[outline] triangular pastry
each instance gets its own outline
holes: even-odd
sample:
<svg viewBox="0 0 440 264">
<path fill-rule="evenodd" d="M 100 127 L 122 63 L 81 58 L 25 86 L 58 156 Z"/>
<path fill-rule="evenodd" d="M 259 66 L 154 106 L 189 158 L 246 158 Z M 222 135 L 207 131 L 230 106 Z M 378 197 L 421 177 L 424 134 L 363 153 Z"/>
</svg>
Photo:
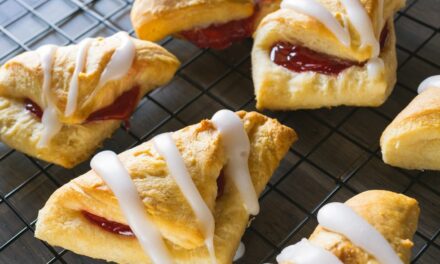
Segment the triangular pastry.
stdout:
<svg viewBox="0 0 440 264">
<path fill-rule="evenodd" d="M 6 62 L 0 69 L 0 139 L 10 146 L 35 157 L 67 167 L 71 167 L 88 158 L 104 139 L 110 136 L 123 120 L 127 120 L 141 98 L 149 91 L 168 82 L 173 76 L 179 65 L 177 59 L 163 48 L 153 43 L 132 38 L 124 31 L 107 38 L 85 39 L 78 44 L 61 47 L 46 45 L 34 51 L 26 52 Z"/>
<path fill-rule="evenodd" d="M 153 41 L 158 41 L 169 35 L 173 34 L 188 40 L 201 48 L 208 48 L 223 49 L 238 41 L 251 37 L 257 25 L 265 15 L 278 9 L 281 0 L 198 0 L 135 0 L 131 15 L 132 23 L 138 37 L 142 39 Z"/>
<path fill-rule="evenodd" d="M 64 185 L 53 194 L 39 214 L 35 236 L 53 245 L 64 247 L 79 254 L 121 263 L 152 263 L 152 258 L 163 260 L 154 263 L 231 263 L 249 220 L 249 214 L 257 215 L 259 210 L 257 197 L 263 190 L 280 161 L 296 138 L 295 132 L 277 121 L 254 112 L 234 112 L 223 110 L 214 115 L 213 120 L 205 120 L 172 133 L 162 134 L 141 145 L 122 153 L 118 156 L 109 152 L 100 153 L 91 160 L 92 170 Z M 146 227 L 155 230 L 142 235 Z M 132 209 L 140 204 L 141 209 Z M 135 189 L 134 193 L 126 190 Z M 132 198 L 138 195 L 139 199 Z"/>
<path fill-rule="evenodd" d="M 379 190 L 373 190 L 361 193 L 348 200 L 345 204 L 339 203 L 330 203 L 321 208 L 317 216 L 319 225 L 308 240 L 304 239 L 300 242 L 284 249 L 277 258 L 278 264 L 298 264 L 311 263 L 344 264 L 409 264 L 411 259 L 411 250 L 413 246 L 412 238 L 416 231 L 420 209 L 416 200 L 401 194 Z"/>
<path fill-rule="evenodd" d="M 415 97 L 411 103 L 399 114 L 385 130 L 382 135 L 381 140 L 382 155 L 385 163 L 395 166 L 408 169 L 419 169 L 440 170 L 440 75 L 430 77 L 420 84 L 419 89 L 419 95 Z"/>
<path fill-rule="evenodd" d="M 252 54 L 253 76 L 258 109 L 276 109 L 280 110 L 329 107 L 342 105 L 365 106 L 377 106 L 382 104 L 390 94 L 396 81 L 396 54 L 395 45 L 396 41 L 393 20 L 395 12 L 405 4 L 405 0 L 283 0 L 279 10 L 270 14 L 263 19 L 255 33 L 255 38 Z"/>
</svg>

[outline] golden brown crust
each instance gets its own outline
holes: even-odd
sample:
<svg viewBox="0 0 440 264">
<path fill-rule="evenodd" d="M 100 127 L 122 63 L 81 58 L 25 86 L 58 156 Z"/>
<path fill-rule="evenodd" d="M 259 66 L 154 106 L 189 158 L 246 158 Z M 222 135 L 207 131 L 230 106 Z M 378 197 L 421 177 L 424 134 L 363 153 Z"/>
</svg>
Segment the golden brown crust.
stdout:
<svg viewBox="0 0 440 264">
<path fill-rule="evenodd" d="M 160 46 L 153 43 L 132 38 L 136 48 L 136 54 L 131 69 L 121 80 L 110 81 L 98 88 L 98 83 L 102 73 L 114 52 L 121 44 L 121 40 L 114 37 L 98 38 L 93 41 L 88 51 L 84 70 L 79 76 L 78 103 L 76 111 L 70 116 L 65 116 L 64 114 L 70 82 L 75 66 L 79 45 L 71 45 L 58 48 L 54 58 L 51 82 L 51 93 L 53 100 L 57 107 L 61 121 L 67 124 L 82 124 L 90 114 L 111 104 L 124 92 L 129 90 L 136 86 L 141 87 L 141 96 L 158 86 L 162 85 L 171 79 L 179 64 L 176 58 Z M 43 71 L 41 65 L 41 59 L 36 51 L 28 51 L 6 62 L 0 69 L 0 96 L 19 99 L 28 98 L 42 107 L 42 93 Z"/>
<path fill-rule="evenodd" d="M 367 191 L 355 196 L 347 201 L 346 204 L 362 217 L 384 236 L 405 264 L 410 263 L 411 257 L 411 249 L 413 245 L 412 239 L 417 228 L 419 213 L 420 209 L 416 200 L 401 194 L 386 191 L 376 190 Z M 336 256 L 345 264 L 379 264 L 379 262 L 372 256 L 353 244 L 348 239 L 341 235 L 330 231 L 318 226 L 310 238 L 311 243 L 322 247 L 330 251 Z"/>
<path fill-rule="evenodd" d="M 54 245 L 62 246 L 78 253 L 121 263 L 150 263 L 135 239 L 109 233 L 85 220 L 79 211 L 84 210 L 117 222 L 126 223 L 115 198 L 101 178 L 91 171 L 67 184 L 56 191 L 39 214 L 36 232 L 36 236 Z M 120 154 L 120 158 L 130 173 L 142 198 L 146 208 L 165 238 L 176 263 L 205 263 L 209 257 L 203 243 L 203 238 L 199 231 L 192 211 L 175 183 L 169 175 L 165 163 L 152 146 L 150 141 Z M 206 120 L 173 133 L 173 137 L 184 159 L 186 165 L 197 187 L 208 206 L 213 210 L 216 224 L 215 239 L 216 254 L 220 263 L 231 263 L 233 256 L 248 222 L 248 216 L 235 187 L 230 181 L 226 181 L 223 195 L 217 200 L 217 178 L 226 161 L 221 142 L 221 136 L 209 120 Z M 249 166 L 253 183 L 258 194 L 261 193 L 274 171 L 296 137 L 293 130 L 282 125 L 275 120 L 254 112 L 239 112 L 251 143 Z"/>
<path fill-rule="evenodd" d="M 425 169 L 440 170 L 440 89 L 436 88 L 430 88 L 418 95 L 392 122 L 384 131 L 381 138 L 381 145 L 383 157 L 385 163 L 403 168 L 414 169 Z"/>
<path fill-rule="evenodd" d="M 136 86 L 140 86 L 140 94 L 138 100 L 146 93 L 158 86 L 166 83 L 172 78 L 179 64 L 176 58 L 161 47 L 152 43 L 133 39 L 136 49 L 135 60 L 129 72 L 122 79 L 108 82 L 101 87 L 97 87 L 101 74 L 115 50 L 120 44 L 118 38 L 96 38 L 92 43 L 88 52 L 84 73 L 79 74 L 78 105 L 73 115 L 68 117 L 64 115 L 68 91 L 75 65 L 78 46 L 74 45 L 58 48 L 55 56 L 51 81 L 51 95 L 56 107 L 60 121 L 63 125 L 59 133 L 54 136 L 46 147 L 41 148 L 37 146 L 42 134 L 43 126 L 40 120 L 33 114 L 25 109 L 24 101 L 27 97 L 42 107 L 42 92 L 43 72 L 39 55 L 34 51 L 26 52 L 12 59 L 0 68 L 0 139 L 10 146 L 35 157 L 69 168 L 87 159 L 101 143 L 104 139 L 110 136 L 121 122 L 117 120 L 98 121 L 90 123 L 84 122 L 90 114 L 111 104 L 124 92 L 129 90 Z"/>
</svg>

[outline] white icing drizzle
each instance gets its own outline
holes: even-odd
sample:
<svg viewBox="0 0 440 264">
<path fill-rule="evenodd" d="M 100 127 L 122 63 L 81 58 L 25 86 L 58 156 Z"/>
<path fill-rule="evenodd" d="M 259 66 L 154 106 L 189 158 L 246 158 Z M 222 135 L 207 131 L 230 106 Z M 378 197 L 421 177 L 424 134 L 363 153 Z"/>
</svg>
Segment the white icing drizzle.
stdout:
<svg viewBox="0 0 440 264">
<path fill-rule="evenodd" d="M 136 49 L 134 44 L 131 38 L 127 32 L 119 32 L 112 36 L 113 37 L 118 39 L 121 41 L 121 45 L 115 50 L 109 62 L 106 67 L 103 71 L 100 78 L 98 86 L 99 87 L 103 85 L 109 81 L 116 80 L 121 78 L 127 74 L 131 67 L 136 53 Z"/>
<path fill-rule="evenodd" d="M 325 8 L 322 4 L 315 0 L 284 0 L 281 4 L 281 8 L 286 9 L 292 9 L 296 11 L 307 15 L 313 17 L 319 21 L 332 32 L 337 39 L 345 46 L 350 46 L 351 42 L 350 36 L 348 31 L 339 23 L 330 11 Z"/>
<path fill-rule="evenodd" d="M 374 79 L 379 77 L 382 72 L 384 71 L 385 67 L 383 60 L 380 58 L 377 57 L 375 58 L 370 59 L 366 65 L 367 71 L 369 77 Z"/>
<path fill-rule="evenodd" d="M 159 231 L 146 213 L 144 205 L 129 174 L 116 154 L 111 151 L 104 151 L 95 155 L 91 161 L 91 168 L 102 178 L 112 191 L 118 200 L 120 207 L 129 225 L 139 241 L 143 249 L 150 257 L 155 264 L 169 264 L 173 263 L 172 259 L 169 254 L 165 244 Z"/>
<path fill-rule="evenodd" d="M 43 115 L 41 120 L 43 127 L 42 134 L 38 143 L 36 147 L 41 148 L 46 147 L 55 134 L 56 134 L 62 129 L 62 125 L 58 117 L 58 112 L 56 106 L 52 101 L 50 87 L 51 89 L 52 68 L 54 57 L 57 47 L 53 45 L 46 45 L 37 49 L 36 51 L 39 55 L 41 60 L 41 65 L 43 72 L 43 77 L 42 96 L 41 100 L 43 105 L 44 110 Z"/>
<path fill-rule="evenodd" d="M 67 102 L 65 110 L 65 115 L 70 116 L 74 113 L 77 107 L 77 103 L 79 79 L 79 75 L 83 70 L 85 65 L 87 53 L 91 43 L 93 39 L 87 38 L 78 44 L 78 49 L 76 57 L 76 63 L 74 71 L 70 82 L 67 99 Z"/>
<path fill-rule="evenodd" d="M 344 264 L 339 259 L 330 252 L 318 246 L 314 245 L 306 239 L 302 239 L 301 241 L 294 245 L 287 247 L 278 255 L 276 259 L 278 263 L 284 263 L 307 264 L 315 264 L 319 263 L 332 264 Z"/>
<path fill-rule="evenodd" d="M 364 47 L 368 45 L 372 46 L 372 57 L 377 57 L 380 53 L 380 45 L 378 39 L 375 35 L 371 19 L 369 17 L 364 7 L 359 0 L 341 0 L 341 2 L 344 6 L 349 19 L 357 31 L 361 39 L 361 47 Z"/>
<path fill-rule="evenodd" d="M 440 75 L 435 75 L 437 76 L 432 76 L 426 79 L 420 84 L 418 88 L 418 92 L 419 94 L 425 91 L 429 88 L 440 88 Z"/>
<path fill-rule="evenodd" d="M 234 256 L 233 261 L 236 261 L 240 259 L 244 256 L 245 252 L 246 251 L 245 246 L 243 242 L 240 242 L 239 246 Z"/>
<path fill-rule="evenodd" d="M 281 8 L 292 9 L 296 11 L 312 17 L 321 22 L 326 28 L 330 30 L 341 43 L 346 46 L 350 46 L 351 42 L 351 38 L 347 26 L 347 18 L 343 16 L 344 26 L 342 26 L 329 10 L 316 0 L 283 0 L 281 4 Z M 375 35 L 372 22 L 367 13 L 364 7 L 359 0 L 341 0 L 342 5 L 345 7 L 348 19 L 357 31 L 361 39 L 361 46 L 365 46 L 370 45 L 372 48 L 372 58 L 379 56 L 380 52 L 380 44 L 378 39 Z M 383 0 L 380 0 L 379 7 L 380 16 L 383 17 Z M 381 18 L 381 24 L 383 24 L 383 18 Z"/>
<path fill-rule="evenodd" d="M 211 263 L 217 263 L 215 255 L 214 244 L 214 235 L 215 225 L 214 218 L 210 210 L 204 201 L 192 179 L 186 167 L 183 159 L 170 133 L 167 133 L 156 136 L 153 140 L 154 146 L 160 155 L 165 159 L 169 173 L 176 182 L 184 196 L 193 210 L 200 225 L 205 238 L 205 242 L 211 258 Z"/>
<path fill-rule="evenodd" d="M 348 206 L 342 203 L 331 203 L 326 205 L 319 211 L 317 216 L 319 224 L 325 228 L 334 232 L 339 233 L 347 237 L 350 241 L 364 250 L 376 258 L 380 263 L 387 264 L 403 264 L 402 260 L 399 257 L 386 239 L 372 226 L 352 209 Z"/>
<path fill-rule="evenodd" d="M 249 170 L 248 162 L 250 150 L 250 142 L 241 120 L 235 113 L 229 110 L 220 110 L 213 116 L 211 120 L 217 129 L 221 134 L 223 145 L 228 159 L 224 171 L 227 178 L 232 180 L 239 192 L 244 203 L 244 205 L 249 214 L 256 215 L 259 213 L 259 206 L 257 194 L 253 185 Z"/>
</svg>

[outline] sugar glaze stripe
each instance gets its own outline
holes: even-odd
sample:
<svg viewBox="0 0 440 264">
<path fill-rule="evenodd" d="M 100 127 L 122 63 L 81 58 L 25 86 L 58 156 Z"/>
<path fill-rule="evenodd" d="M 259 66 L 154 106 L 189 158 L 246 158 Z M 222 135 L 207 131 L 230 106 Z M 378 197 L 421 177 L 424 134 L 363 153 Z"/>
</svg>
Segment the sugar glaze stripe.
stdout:
<svg viewBox="0 0 440 264">
<path fill-rule="evenodd" d="M 210 210 L 204 201 L 201 195 L 193 181 L 186 167 L 183 159 L 170 133 L 167 133 L 156 136 L 153 141 L 156 151 L 165 159 L 170 176 L 175 180 L 182 193 L 190 205 L 198 220 L 201 226 L 202 232 L 205 238 L 205 244 L 210 255 L 211 261 L 213 264 L 217 263 L 214 248 L 214 239 L 215 223 L 214 218 Z"/>
<path fill-rule="evenodd" d="M 105 182 L 113 192 L 117 199 L 121 209 L 130 227 L 139 241 L 145 253 L 152 259 L 153 263 L 160 264 L 170 264 L 174 263 L 169 253 L 161 235 L 158 229 L 145 211 L 145 207 L 129 174 L 116 154 L 111 151 L 103 151 L 94 156 L 91 161 L 91 167 Z"/>
</svg>

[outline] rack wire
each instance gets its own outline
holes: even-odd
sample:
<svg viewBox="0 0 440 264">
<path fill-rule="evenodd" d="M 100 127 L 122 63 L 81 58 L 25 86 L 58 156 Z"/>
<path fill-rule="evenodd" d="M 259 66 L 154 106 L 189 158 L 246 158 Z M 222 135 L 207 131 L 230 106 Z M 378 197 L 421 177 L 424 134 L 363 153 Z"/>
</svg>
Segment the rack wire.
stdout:
<svg viewBox="0 0 440 264">
<path fill-rule="evenodd" d="M 361 108 L 341 107 L 330 110 L 283 112 L 263 112 L 298 130 L 301 139 L 289 152 L 260 199 L 261 211 L 243 237 L 248 252 L 238 263 L 259 263 L 272 262 L 281 249 L 309 235 L 316 225 L 316 213 L 322 205 L 330 201 L 342 201 L 366 189 L 386 189 L 404 193 L 417 199 L 422 209 L 419 228 L 416 234 L 412 263 L 438 263 L 440 256 L 440 173 L 425 171 L 407 171 L 390 167 L 382 163 L 378 142 L 381 132 L 392 119 L 416 94 L 416 86 L 426 77 L 440 73 L 440 0 L 412 0 L 395 18 L 398 41 L 399 68 L 397 85 L 390 99 L 380 108 Z M 103 146 L 119 152 L 138 144 L 163 131 L 172 131 L 210 116 L 220 108 L 254 110 L 255 104 L 250 69 L 251 40 L 235 45 L 226 51 L 201 50 L 184 41 L 170 37 L 160 42 L 163 46 L 178 56 L 183 63 L 176 76 L 170 84 L 147 95 L 141 102 L 134 114 L 131 131 L 120 129 Z M 30 157 L 0 144 L 0 263 L 102 263 L 49 245 L 32 237 L 37 213 L 54 190 L 66 182 L 88 170 L 87 161 L 70 171 Z M 129 17 L 132 0 L 0 0 L 0 64 L 20 53 L 47 43 L 63 45 L 75 43 L 88 36 L 106 36 L 123 29 L 133 35 Z"/>
</svg>

